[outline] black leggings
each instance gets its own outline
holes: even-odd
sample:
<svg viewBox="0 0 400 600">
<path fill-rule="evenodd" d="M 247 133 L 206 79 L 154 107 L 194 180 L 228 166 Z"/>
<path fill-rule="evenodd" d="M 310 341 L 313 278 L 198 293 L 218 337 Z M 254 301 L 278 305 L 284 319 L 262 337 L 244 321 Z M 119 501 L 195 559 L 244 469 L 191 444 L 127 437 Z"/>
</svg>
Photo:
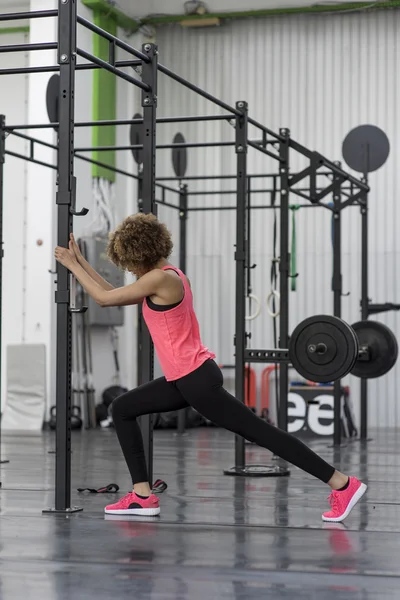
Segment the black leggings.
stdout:
<svg viewBox="0 0 400 600">
<path fill-rule="evenodd" d="M 135 419 L 142 415 L 177 410 L 192 406 L 202 415 L 219 426 L 231 431 L 256 444 L 269 450 L 273 453 L 326 483 L 331 479 L 335 470 L 297 438 L 269 424 L 257 416 L 246 406 L 227 392 L 223 387 L 223 377 L 220 369 L 213 360 L 208 360 L 200 367 L 185 377 L 169 383 L 164 377 L 152 381 L 122 395 L 113 402 L 112 413 L 117 435 L 134 484 L 148 481 L 148 476 L 140 427 Z"/>
</svg>

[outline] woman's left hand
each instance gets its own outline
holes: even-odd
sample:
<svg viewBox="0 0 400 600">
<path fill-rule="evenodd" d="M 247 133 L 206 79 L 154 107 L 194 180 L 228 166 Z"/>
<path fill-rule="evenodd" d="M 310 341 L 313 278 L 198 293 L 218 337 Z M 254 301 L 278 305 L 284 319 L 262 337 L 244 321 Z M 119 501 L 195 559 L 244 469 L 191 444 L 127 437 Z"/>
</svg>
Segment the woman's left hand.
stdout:
<svg viewBox="0 0 400 600">
<path fill-rule="evenodd" d="M 72 270 L 74 266 L 78 266 L 78 263 L 74 252 L 67 248 L 57 246 L 55 250 L 55 256 L 56 260 L 66 268 Z"/>
</svg>

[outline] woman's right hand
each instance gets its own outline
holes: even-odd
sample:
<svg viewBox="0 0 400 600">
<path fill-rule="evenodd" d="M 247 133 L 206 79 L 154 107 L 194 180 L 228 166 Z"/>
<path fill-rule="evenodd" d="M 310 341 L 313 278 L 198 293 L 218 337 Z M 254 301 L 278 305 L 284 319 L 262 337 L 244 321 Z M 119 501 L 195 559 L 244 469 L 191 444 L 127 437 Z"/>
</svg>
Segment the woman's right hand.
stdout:
<svg viewBox="0 0 400 600">
<path fill-rule="evenodd" d="M 73 234 L 71 232 L 70 236 L 69 249 L 75 254 L 76 260 L 77 260 L 79 264 L 80 262 L 83 258 L 82 254 L 76 241 Z"/>
</svg>

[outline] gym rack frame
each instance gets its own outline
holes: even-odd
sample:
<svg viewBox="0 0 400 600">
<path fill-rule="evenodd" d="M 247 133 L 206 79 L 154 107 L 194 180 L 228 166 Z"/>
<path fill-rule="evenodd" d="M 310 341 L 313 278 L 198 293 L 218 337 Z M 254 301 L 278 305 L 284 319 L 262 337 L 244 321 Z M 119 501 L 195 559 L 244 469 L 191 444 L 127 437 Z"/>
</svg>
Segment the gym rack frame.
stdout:
<svg viewBox="0 0 400 600">
<path fill-rule="evenodd" d="M 58 232 L 57 237 L 58 245 L 67 246 L 72 227 L 73 216 L 85 215 L 85 209 L 76 212 L 76 180 L 74 176 L 74 128 L 80 126 L 99 126 L 102 122 L 75 123 L 74 112 L 75 71 L 102 68 L 142 89 L 143 127 L 147 130 L 143 140 L 142 209 L 145 213 L 156 212 L 155 180 L 157 86 L 158 72 L 162 73 L 223 109 L 227 114 L 222 116 L 174 118 L 173 122 L 223 119 L 235 121 L 235 141 L 231 143 L 194 144 L 195 146 L 233 145 L 237 156 L 236 195 L 236 304 L 235 365 L 236 397 L 244 402 L 244 366 L 249 361 L 245 326 L 246 278 L 248 241 L 246 237 L 247 178 L 247 154 L 249 147 L 279 161 L 280 191 L 280 284 L 281 306 L 279 347 L 287 348 L 289 334 L 288 295 L 289 263 L 289 193 L 294 191 L 293 185 L 310 176 L 311 202 L 318 202 L 333 191 L 335 204 L 340 201 L 340 190 L 343 182 L 349 183 L 353 190 L 349 198 L 340 204 L 341 208 L 350 203 L 359 203 L 365 213 L 365 225 L 362 236 L 363 246 L 362 318 L 366 318 L 367 294 L 367 194 L 369 190 L 367 183 L 358 180 L 318 153 L 309 150 L 292 139 L 287 129 L 281 129 L 278 135 L 248 116 L 247 104 L 242 100 L 231 106 L 186 80 L 158 62 L 157 45 L 146 43 L 138 50 L 78 15 L 76 0 L 58 0 L 58 10 L 0 14 L 0 22 L 40 18 L 58 18 L 58 42 L 1 46 L 0 52 L 23 52 L 57 49 L 57 65 L 51 66 L 0 69 L 0 74 L 20 74 L 58 72 L 60 76 L 59 103 L 59 123 L 6 127 L 4 119 L 0 120 L 0 191 L 2 190 L 6 132 L 22 129 L 53 127 L 58 130 L 57 184 Z M 70 278 L 67 269 L 57 264 L 57 329 L 56 406 L 57 410 L 56 447 L 55 507 L 44 512 L 71 513 L 82 509 L 71 506 L 71 391 L 72 335 Z M 109 60 L 105 61 L 77 47 L 77 25 L 85 27 L 108 41 L 110 46 Z M 153 348 L 148 330 L 142 322 L 140 382 L 144 383 L 153 379 Z M 287 430 L 288 364 L 281 364 L 280 385 L 279 427 Z M 150 481 L 152 480 L 152 416 L 141 418 L 141 424 Z M 310 167 L 291 177 L 289 170 L 289 150 L 297 151 L 310 161 Z M 324 167 L 333 175 L 333 182 L 317 195 L 316 180 L 317 169 Z M 244 440 L 236 435 L 235 450 L 235 468 L 245 469 Z M 126 66 L 142 66 L 141 79 L 137 79 L 119 69 Z M 248 140 L 248 125 L 256 127 L 262 133 L 262 142 Z M 115 62 L 115 47 L 123 49 L 132 56 L 132 60 Z M 340 239 L 340 209 L 336 204 L 335 221 L 335 238 Z M 362 423 L 366 426 L 366 389 Z M 340 274 L 340 255 L 336 260 L 336 273 Z M 90 62 L 82 64 L 76 63 L 79 56 Z M 2 223 L 0 229 L 0 241 L 3 248 Z M 340 298 L 341 286 L 339 291 L 335 289 L 335 298 Z M 110 121 L 106 124 L 121 124 L 121 121 Z"/>
</svg>

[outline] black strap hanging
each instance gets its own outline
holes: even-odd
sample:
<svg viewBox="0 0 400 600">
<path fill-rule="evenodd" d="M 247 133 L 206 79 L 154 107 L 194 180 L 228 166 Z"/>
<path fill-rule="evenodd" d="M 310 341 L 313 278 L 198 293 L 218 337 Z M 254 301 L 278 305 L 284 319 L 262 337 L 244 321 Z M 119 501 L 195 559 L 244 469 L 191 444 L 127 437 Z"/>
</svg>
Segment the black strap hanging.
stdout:
<svg viewBox="0 0 400 600">
<path fill-rule="evenodd" d="M 102 487 L 98 489 L 90 488 L 78 488 L 77 491 L 81 493 L 83 492 L 96 493 L 117 493 L 120 489 L 118 485 L 114 483 L 112 483 L 104 487 Z"/>
</svg>

